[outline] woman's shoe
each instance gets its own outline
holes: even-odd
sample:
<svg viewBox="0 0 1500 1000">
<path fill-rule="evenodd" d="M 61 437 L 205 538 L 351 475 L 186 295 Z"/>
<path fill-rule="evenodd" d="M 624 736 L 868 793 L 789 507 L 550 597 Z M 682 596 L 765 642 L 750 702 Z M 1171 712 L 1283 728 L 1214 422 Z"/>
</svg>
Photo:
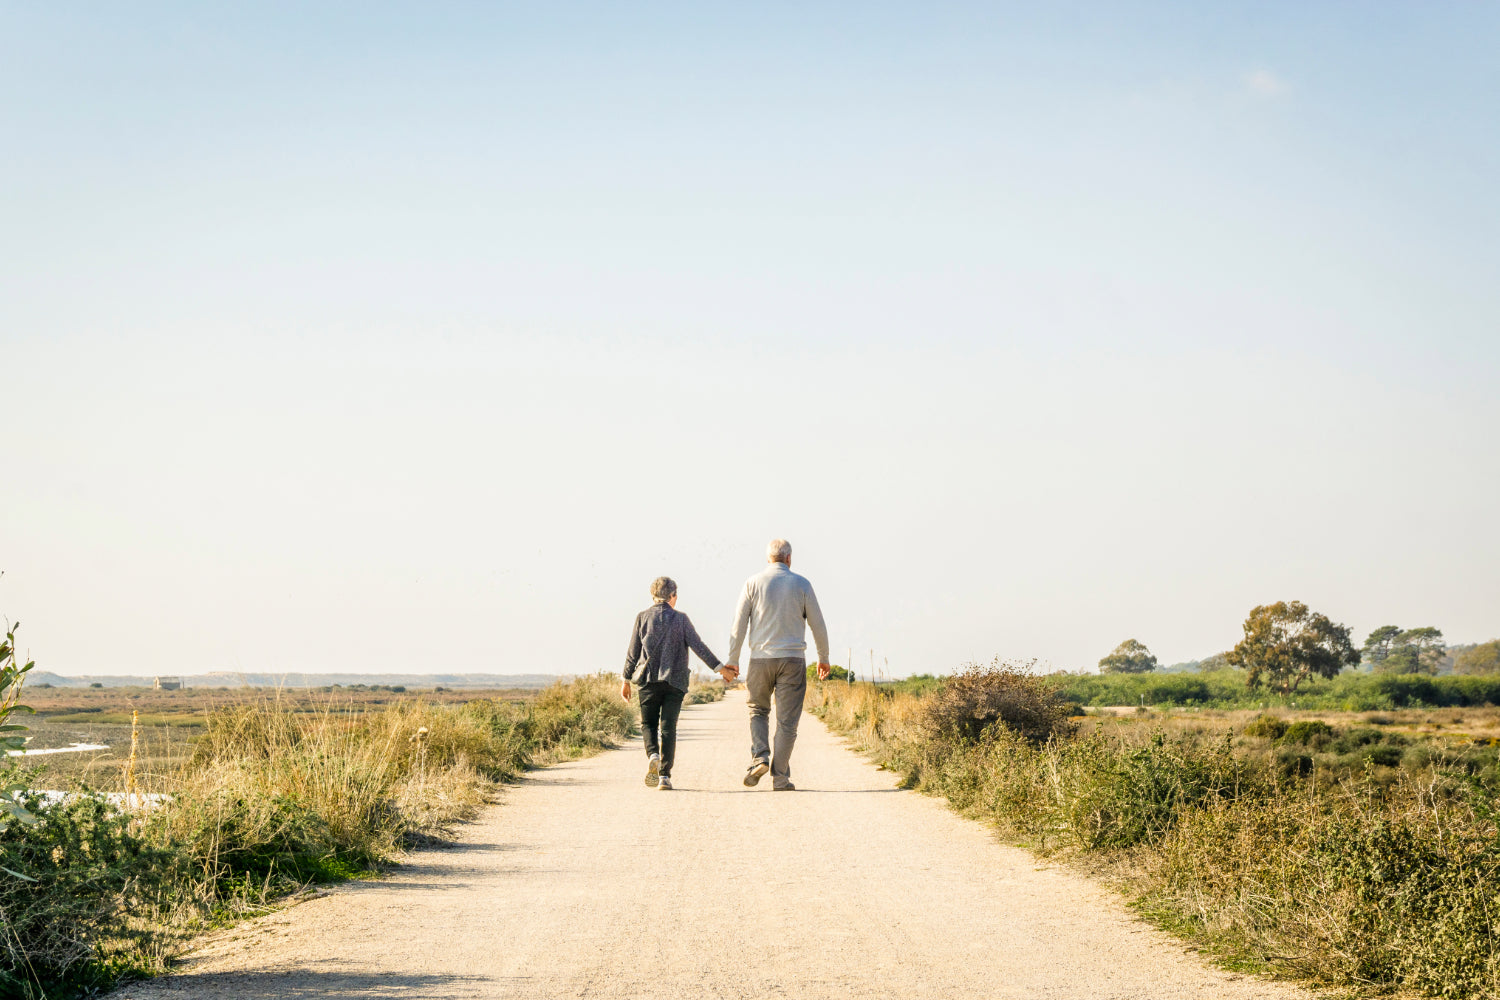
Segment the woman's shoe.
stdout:
<svg viewBox="0 0 1500 1000">
<path fill-rule="evenodd" d="M 762 776 L 768 772 L 770 768 L 769 762 L 758 759 L 753 761 L 747 771 L 743 782 L 746 787 L 755 787 Z"/>
<path fill-rule="evenodd" d="M 658 754 L 652 754 L 649 759 L 648 769 L 644 779 L 645 786 L 654 788 L 658 786 L 660 780 L 660 759 Z"/>
<path fill-rule="evenodd" d="M 672 790 L 673 788 L 670 778 L 666 776 L 661 776 L 659 780 L 658 790 Z"/>
</svg>

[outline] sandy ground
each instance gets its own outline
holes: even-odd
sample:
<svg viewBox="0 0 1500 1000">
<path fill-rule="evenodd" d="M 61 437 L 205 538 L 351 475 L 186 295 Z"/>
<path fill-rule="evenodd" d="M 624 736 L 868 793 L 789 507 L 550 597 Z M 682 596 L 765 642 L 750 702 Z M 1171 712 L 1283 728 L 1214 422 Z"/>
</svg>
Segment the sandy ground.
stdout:
<svg viewBox="0 0 1500 1000">
<path fill-rule="evenodd" d="M 798 792 L 772 793 L 767 777 L 755 791 L 740 786 L 748 751 L 744 693 L 735 691 L 725 702 L 684 710 L 673 792 L 647 790 L 640 744 L 536 773 L 465 829 L 458 846 L 416 853 L 388 879 L 351 885 L 205 940 L 177 974 L 119 990 L 116 998 L 504 997 L 671 998 L 975 997 L 996 998 L 1303 998 L 1299 989 L 1211 969 L 1183 945 L 1135 920 L 1112 892 L 998 843 L 979 825 L 954 815 L 936 800 L 894 788 L 894 779 L 857 756 L 808 715 L 792 765 Z"/>
</svg>

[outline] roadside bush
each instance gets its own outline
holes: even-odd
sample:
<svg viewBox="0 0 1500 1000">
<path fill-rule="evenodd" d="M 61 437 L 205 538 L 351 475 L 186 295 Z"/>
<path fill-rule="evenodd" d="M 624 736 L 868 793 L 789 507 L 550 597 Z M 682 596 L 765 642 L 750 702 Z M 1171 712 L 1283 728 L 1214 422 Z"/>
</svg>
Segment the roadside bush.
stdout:
<svg viewBox="0 0 1500 1000">
<path fill-rule="evenodd" d="M 1175 826 L 1183 812 L 1212 797 L 1234 798 L 1250 791 L 1246 765 L 1233 754 L 1229 737 L 1205 747 L 1185 738 L 1170 741 L 1159 731 L 1144 746 L 1126 747 L 1097 733 L 1057 752 L 1057 806 L 1078 846 L 1086 849 L 1117 848 L 1155 842 Z"/>
<path fill-rule="evenodd" d="M 631 733 L 638 726 L 636 709 L 621 698 L 618 692 L 618 681 L 613 675 L 587 677 L 568 682 L 559 682 L 544 690 L 532 704 L 529 719 L 529 732 L 543 750 L 556 757 L 576 756 L 612 746 L 616 740 Z"/>
<path fill-rule="evenodd" d="M 188 873 L 182 856 L 133 834 L 128 819 L 97 797 L 82 796 L 59 803 L 44 803 L 32 796 L 27 804 L 39 821 L 31 826 L 12 820 L 0 827 L 0 895 L 0 911 L 5 933 L 0 938 L 0 994 L 19 997 L 59 996 L 106 987 L 119 974 L 143 965 L 137 949 L 150 950 L 152 931 L 138 919 L 159 912 L 171 890 L 186 884 Z"/>
<path fill-rule="evenodd" d="M 1349 986 L 1402 988 L 1442 997 L 1495 997 L 1500 979 L 1500 954 L 1495 939 L 1493 895 L 1500 878 L 1500 841 L 1496 841 L 1492 810 L 1466 792 L 1454 798 L 1432 798 L 1414 779 L 1402 778 L 1379 790 L 1360 782 L 1350 786 L 1312 786 L 1257 801 L 1217 801 L 1187 814 L 1154 855 L 1140 859 L 1145 870 L 1132 881 L 1145 888 L 1142 905 L 1148 912 L 1169 913 L 1175 926 L 1190 929 L 1232 951 L 1253 956 L 1287 975 Z"/>
<path fill-rule="evenodd" d="M 1070 720 L 1072 708 L 1056 689 L 1028 671 L 1026 665 L 996 661 L 987 666 L 970 664 L 938 688 L 927 703 L 924 720 L 928 732 L 936 739 L 976 742 L 989 727 L 999 723 L 1031 742 L 1040 745 L 1055 736 L 1072 736 L 1078 726 Z"/>
<path fill-rule="evenodd" d="M 689 705 L 710 703 L 722 700 L 728 686 L 721 680 L 700 681 L 697 677 L 693 677 L 684 704 Z"/>
</svg>

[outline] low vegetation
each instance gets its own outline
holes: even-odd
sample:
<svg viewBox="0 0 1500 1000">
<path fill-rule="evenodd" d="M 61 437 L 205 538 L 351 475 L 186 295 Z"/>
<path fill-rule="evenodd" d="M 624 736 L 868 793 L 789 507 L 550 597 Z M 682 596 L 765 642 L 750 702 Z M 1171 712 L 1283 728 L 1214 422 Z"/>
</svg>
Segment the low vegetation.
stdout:
<svg viewBox="0 0 1500 1000">
<path fill-rule="evenodd" d="M 99 794 L 74 794 L 57 801 L 21 795 L 36 823 L 6 822 L 0 829 L 0 909 L 5 933 L 0 945 L 0 995 L 65 998 L 102 989 L 125 975 L 158 972 L 187 938 L 209 926 L 253 912 L 308 885 L 370 874 L 411 846 L 442 837 L 488 799 L 496 785 L 530 766 L 591 753 L 628 735 L 637 725 L 635 710 L 620 699 L 613 678 L 591 677 L 553 685 L 532 698 L 437 704 L 413 698 L 376 706 L 329 696 L 319 708 L 296 710 L 274 697 L 219 707 L 202 716 L 191 737 L 172 744 L 176 756 L 139 755 L 151 768 L 129 760 L 112 781 L 138 807 L 122 810 Z M 6 783 L 34 786 L 34 774 L 12 765 Z M 694 697 L 710 700 L 723 691 L 704 684 Z"/>
<path fill-rule="evenodd" d="M 1379 674 L 1345 671 L 1332 678 L 1313 677 L 1305 681 L 1293 696 L 1247 686 L 1245 671 L 1228 668 L 1190 673 L 1051 674 L 1044 681 L 1058 690 L 1064 699 L 1081 706 L 1146 706 L 1231 709 L 1242 708 L 1298 708 L 1351 712 L 1386 711 L 1410 707 L 1464 707 L 1500 704 L 1500 675 L 1471 675 Z"/>
<path fill-rule="evenodd" d="M 1497 894 L 1500 890 L 1500 768 L 1497 741 L 1463 736 L 1421 736 L 1389 726 L 1390 718 L 1335 716 L 1332 722 L 1281 710 L 1206 717 L 1147 710 L 1079 719 L 1071 687 L 1031 675 L 1017 665 L 994 664 L 943 682 L 924 678 L 910 685 L 822 684 L 809 697 L 812 709 L 914 788 L 945 797 L 955 808 L 992 824 L 1008 839 L 1097 873 L 1127 892 L 1141 912 L 1232 965 L 1347 989 L 1418 992 L 1441 997 L 1500 998 Z M 1106 684 L 1173 679 L 1121 675 L 1099 679 Z"/>
</svg>

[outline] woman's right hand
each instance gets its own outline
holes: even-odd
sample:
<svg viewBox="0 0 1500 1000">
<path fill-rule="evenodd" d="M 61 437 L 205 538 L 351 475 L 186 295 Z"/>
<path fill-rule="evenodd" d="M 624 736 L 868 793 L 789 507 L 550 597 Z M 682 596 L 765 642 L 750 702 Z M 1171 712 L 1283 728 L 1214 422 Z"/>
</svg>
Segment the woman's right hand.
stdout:
<svg viewBox="0 0 1500 1000">
<path fill-rule="evenodd" d="M 631 684 L 628 680 L 622 683 L 621 695 L 624 700 L 628 702 L 631 698 Z"/>
</svg>

